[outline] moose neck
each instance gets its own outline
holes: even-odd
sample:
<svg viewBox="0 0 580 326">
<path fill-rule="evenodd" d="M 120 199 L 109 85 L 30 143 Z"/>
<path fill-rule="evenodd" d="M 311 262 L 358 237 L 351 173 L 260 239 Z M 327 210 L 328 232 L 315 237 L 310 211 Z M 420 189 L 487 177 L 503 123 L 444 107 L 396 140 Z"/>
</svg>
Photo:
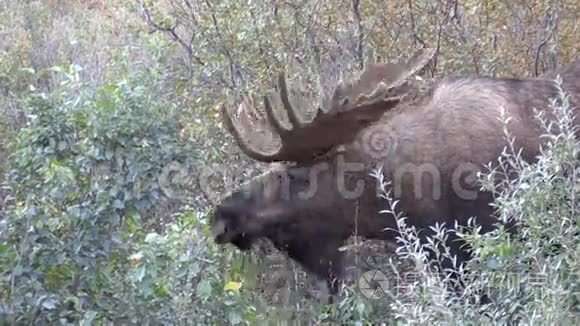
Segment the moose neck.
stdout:
<svg viewBox="0 0 580 326">
<path fill-rule="evenodd" d="M 338 249 L 349 236 L 349 231 L 344 225 L 337 223 L 331 223 L 319 214 L 315 216 L 307 212 L 303 212 L 299 217 L 268 226 L 265 230 L 265 235 L 272 243 L 279 250 L 287 253 L 289 257 L 301 264 L 305 269 L 325 279 L 332 275 L 339 275 L 342 262 L 342 258 L 343 254 Z"/>
</svg>

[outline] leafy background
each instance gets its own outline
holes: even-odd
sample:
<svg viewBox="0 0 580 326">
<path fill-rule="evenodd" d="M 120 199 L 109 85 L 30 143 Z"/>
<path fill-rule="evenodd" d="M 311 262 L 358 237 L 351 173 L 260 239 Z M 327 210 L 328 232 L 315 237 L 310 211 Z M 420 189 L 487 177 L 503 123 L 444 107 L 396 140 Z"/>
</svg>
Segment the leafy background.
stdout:
<svg viewBox="0 0 580 326">
<path fill-rule="evenodd" d="M 438 323 L 479 320 L 474 307 L 432 296 L 430 300 L 394 298 L 370 302 L 360 295 L 355 283 L 349 283 L 337 305 L 323 305 L 320 285 L 302 269 L 264 243 L 253 253 L 243 255 L 230 248 L 215 247 L 208 235 L 206 217 L 213 204 L 227 192 L 267 168 L 244 157 L 221 126 L 216 105 L 223 101 L 234 104 L 240 92 L 262 92 L 269 87 L 276 72 L 286 68 L 290 74 L 311 80 L 319 93 L 329 92 L 336 81 L 353 76 L 368 62 L 391 61 L 407 58 L 414 50 L 426 45 L 437 49 L 437 57 L 429 72 L 434 78 L 449 74 L 474 73 L 496 76 L 534 76 L 577 57 L 580 43 L 579 4 L 573 0 L 549 1 L 437 1 L 217 0 L 141 0 L 137 1 L 71 0 L 23 1 L 5 0 L 0 3 L 0 148 L 2 183 L 0 199 L 0 318 L 8 324 L 215 324 L 295 321 L 305 323 L 373 323 L 396 319 L 402 323 Z M 561 323 L 579 302 L 573 297 L 579 249 L 576 223 L 563 228 L 532 233 L 533 239 L 551 239 L 569 250 L 535 266 L 556 266 L 548 292 L 560 296 L 540 297 L 533 290 L 527 300 L 519 293 L 498 292 L 504 300 L 494 308 L 489 320 L 500 321 L 534 314 Z M 540 219 L 559 221 L 568 216 L 574 223 L 578 209 L 577 191 L 575 172 L 567 174 L 551 167 L 566 164 L 577 167 L 578 143 L 568 136 L 568 146 L 557 147 L 562 137 L 554 137 L 558 155 L 546 154 L 546 165 L 521 171 L 532 180 L 561 180 L 554 188 L 544 183 L 520 198 L 521 190 L 504 193 L 498 203 L 507 215 L 526 211 L 532 222 Z M 353 281 L 364 270 L 379 267 L 387 272 L 390 257 L 407 268 L 419 263 L 381 243 L 354 239 L 349 248 Z M 483 254 L 506 253 L 505 233 L 471 240 L 481 245 Z M 544 243 L 538 240 L 513 250 L 536 259 Z M 547 214 L 538 200 L 564 203 L 557 214 Z M 536 299 L 546 305 L 533 306 Z"/>
</svg>

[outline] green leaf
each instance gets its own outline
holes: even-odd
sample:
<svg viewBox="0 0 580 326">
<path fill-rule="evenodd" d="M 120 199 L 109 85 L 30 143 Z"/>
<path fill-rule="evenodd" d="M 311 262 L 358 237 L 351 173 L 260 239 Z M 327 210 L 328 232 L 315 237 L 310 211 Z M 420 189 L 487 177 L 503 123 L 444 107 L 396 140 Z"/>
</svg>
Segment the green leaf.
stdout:
<svg viewBox="0 0 580 326">
<path fill-rule="evenodd" d="M 64 71 L 63 67 L 59 66 L 55 66 L 51 67 L 47 70 L 60 73 L 64 73 L 65 69 Z"/>
<path fill-rule="evenodd" d="M 145 275 L 146 269 L 145 265 L 140 265 L 133 271 L 132 276 L 133 281 L 137 283 L 142 281 Z"/>
<path fill-rule="evenodd" d="M 197 296 L 205 300 L 211 297 L 213 291 L 212 290 L 211 282 L 208 280 L 203 280 L 198 283 L 198 284 L 196 288 L 196 292 Z"/>
<path fill-rule="evenodd" d="M 243 319 L 240 313 L 236 311 L 230 311 L 227 316 L 228 320 L 230 323 L 235 325 L 239 324 L 243 322 Z"/>
<path fill-rule="evenodd" d="M 114 154 L 114 150 L 108 147 L 107 147 L 105 151 L 105 157 L 107 160 L 111 160 L 113 158 Z"/>
<path fill-rule="evenodd" d="M 117 199 L 115 200 L 114 200 L 113 204 L 113 208 L 120 209 L 124 209 L 125 207 L 124 202 L 120 201 L 122 200 Z"/>
<path fill-rule="evenodd" d="M 22 67 L 24 68 L 20 68 L 20 71 L 33 75 L 36 74 L 36 70 L 35 72 L 34 68 L 28 67 Z"/>
<path fill-rule="evenodd" d="M 60 141 L 58 144 L 58 149 L 59 151 L 63 151 L 65 148 L 66 150 L 67 144 L 65 141 Z"/>
<path fill-rule="evenodd" d="M 327 313 L 321 313 L 318 318 L 319 318 L 319 320 L 323 321 L 328 319 L 331 316 Z"/>
<path fill-rule="evenodd" d="M 148 233 L 145 238 L 145 242 L 148 243 L 153 243 L 159 241 L 160 235 L 154 232 L 150 233 Z"/>
<path fill-rule="evenodd" d="M 93 321 L 94 321 L 97 315 L 97 312 L 92 310 L 88 310 L 90 311 L 85 312 L 83 319 L 82 319 L 80 324 L 84 326 L 89 326 L 93 325 Z"/>
<path fill-rule="evenodd" d="M 57 304 L 57 300 L 53 298 L 48 298 L 41 303 L 42 307 L 48 310 L 53 310 L 55 309 Z"/>
</svg>

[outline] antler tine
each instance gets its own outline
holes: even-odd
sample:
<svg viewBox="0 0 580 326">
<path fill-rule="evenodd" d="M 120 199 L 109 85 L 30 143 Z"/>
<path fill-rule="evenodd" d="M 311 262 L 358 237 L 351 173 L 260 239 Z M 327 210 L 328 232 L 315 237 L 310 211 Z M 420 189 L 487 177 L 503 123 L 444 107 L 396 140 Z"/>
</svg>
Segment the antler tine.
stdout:
<svg viewBox="0 0 580 326">
<path fill-rule="evenodd" d="M 362 84 L 370 81 L 374 86 L 369 93 L 364 93 L 364 89 L 360 90 L 360 94 L 354 94 L 356 97 L 352 104 L 348 109 L 367 106 L 382 100 L 400 100 L 403 94 L 396 95 L 396 93 L 405 93 L 402 89 L 404 85 L 408 83 L 410 78 L 415 75 L 427 65 L 433 58 L 435 54 L 435 50 L 430 48 L 426 48 L 416 52 L 406 64 L 390 65 L 382 65 L 374 66 L 378 70 L 383 72 L 378 72 L 379 76 L 373 76 L 372 72 L 373 67 L 367 69 L 361 76 L 358 82 Z M 377 79 L 375 82 L 371 79 Z"/>
<path fill-rule="evenodd" d="M 290 122 L 294 128 L 301 128 L 307 123 L 307 119 L 302 113 L 309 110 L 307 109 L 312 105 L 305 100 L 310 98 L 303 95 L 306 94 L 295 94 L 300 91 L 300 89 L 288 81 L 284 73 L 280 73 L 278 80 L 278 84 L 280 88 L 280 93 L 283 105 L 290 121 Z M 303 112 L 301 112 L 296 108 L 301 108 Z"/>
<path fill-rule="evenodd" d="M 272 127 L 281 134 L 289 132 L 293 129 L 305 127 L 310 122 L 308 118 L 308 113 L 315 113 L 312 107 L 311 97 L 301 93 L 302 89 L 295 84 L 288 81 L 284 73 L 280 73 L 278 77 L 278 83 L 275 89 L 267 94 L 264 98 L 265 110 Z"/>
<path fill-rule="evenodd" d="M 240 117 L 246 117 L 254 121 L 255 122 L 260 122 L 263 118 L 262 114 L 257 110 L 254 104 L 255 101 L 253 97 L 244 96 L 239 106 L 239 111 L 243 111 L 247 113 L 246 115 L 240 115 Z"/>
<path fill-rule="evenodd" d="M 264 104 L 266 115 L 273 128 L 280 134 L 290 131 L 293 128 L 287 124 L 284 120 L 279 117 L 280 112 L 282 111 L 278 108 L 284 107 L 283 101 L 281 95 L 277 90 L 274 90 L 269 92 L 264 98 Z"/>
<path fill-rule="evenodd" d="M 278 76 L 278 88 L 264 96 L 264 102 L 266 117 L 261 117 L 251 121 L 249 115 L 257 112 L 255 107 L 245 97 L 240 106 L 239 127 L 225 106 L 222 107 L 225 124 L 235 138 L 239 146 L 248 156 L 263 162 L 286 161 L 312 161 L 317 155 L 329 150 L 335 146 L 352 141 L 362 128 L 379 119 L 388 110 L 397 104 L 405 94 L 407 80 L 425 67 L 435 54 L 430 48 L 416 54 L 406 65 L 396 64 L 369 66 L 357 81 L 338 82 L 332 97 L 330 108 L 323 110 L 318 101 L 314 102 L 308 91 L 303 90 L 300 83 L 292 84 L 283 73 Z M 325 106 L 326 98 L 321 106 Z"/>
<path fill-rule="evenodd" d="M 278 154 L 280 147 L 280 141 L 279 137 L 270 131 L 264 121 L 256 120 L 257 124 L 262 124 L 261 129 L 251 125 L 249 117 L 248 101 L 248 97 L 242 97 L 242 101 L 239 106 L 239 117 L 237 124 L 229 111 L 228 107 L 225 103 L 221 105 L 222 120 L 224 121 L 226 128 L 234 138 L 242 151 L 247 155 L 255 160 L 267 162 L 275 160 L 275 156 Z M 259 139 L 263 148 L 266 144 L 266 148 L 259 150 L 255 144 L 252 144 L 251 135 L 255 135 L 254 139 Z M 255 114 L 256 112 L 255 108 L 251 107 Z M 260 137 L 256 136 L 260 132 Z"/>
</svg>

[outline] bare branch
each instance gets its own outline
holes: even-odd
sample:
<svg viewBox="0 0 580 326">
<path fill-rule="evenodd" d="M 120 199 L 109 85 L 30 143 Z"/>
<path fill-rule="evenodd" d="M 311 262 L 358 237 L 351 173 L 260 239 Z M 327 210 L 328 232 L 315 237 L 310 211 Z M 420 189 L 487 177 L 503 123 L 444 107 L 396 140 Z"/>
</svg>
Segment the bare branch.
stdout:
<svg viewBox="0 0 580 326">
<path fill-rule="evenodd" d="M 425 42 L 418 35 L 415 21 L 413 5 L 413 1 L 412 0 L 408 0 L 408 4 L 410 16 L 411 26 L 413 35 L 413 39 L 415 42 L 419 42 L 423 47 L 427 46 Z"/>
<path fill-rule="evenodd" d="M 551 38 L 553 34 L 553 30 L 551 28 L 550 30 L 546 36 L 540 43 L 537 47 L 536 49 L 534 67 L 534 76 L 538 77 L 540 73 L 539 70 L 539 64 L 541 51 L 542 49 L 547 43 Z"/>
<path fill-rule="evenodd" d="M 157 31 L 161 31 L 166 33 L 170 36 L 172 40 L 177 41 L 187 53 L 190 63 L 194 60 L 201 65 L 205 65 L 204 61 L 200 58 L 193 54 L 192 45 L 191 47 L 192 42 L 187 43 L 180 37 L 176 31 L 177 25 L 170 27 L 165 27 L 158 24 L 153 21 L 151 14 L 149 10 L 143 1 L 140 1 L 140 3 L 144 18 L 149 27 L 153 28 L 153 32 Z"/>
<path fill-rule="evenodd" d="M 356 54 L 358 61 L 359 65 L 359 69 L 363 70 L 364 66 L 364 43 L 363 45 L 364 34 L 362 22 L 360 12 L 360 0 L 352 0 L 352 9 L 356 25 L 357 25 L 357 43 Z"/>
</svg>

